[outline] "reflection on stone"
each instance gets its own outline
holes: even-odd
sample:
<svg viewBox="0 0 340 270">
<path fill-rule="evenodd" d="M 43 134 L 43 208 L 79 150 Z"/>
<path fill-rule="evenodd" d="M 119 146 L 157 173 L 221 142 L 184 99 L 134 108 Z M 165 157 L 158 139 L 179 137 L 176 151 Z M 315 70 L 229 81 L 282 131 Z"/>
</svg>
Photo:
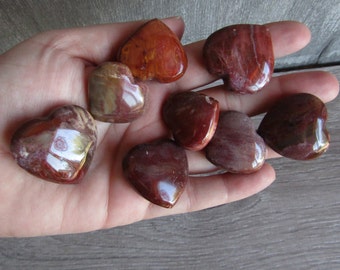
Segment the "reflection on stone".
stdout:
<svg viewBox="0 0 340 270">
<path fill-rule="evenodd" d="M 101 121 L 115 123 L 124 123 L 133 121 L 143 114 L 145 107 L 145 101 L 147 93 L 147 86 L 142 83 L 136 83 L 128 67 L 120 63 L 114 62 L 106 62 L 93 70 L 89 77 L 89 82 L 88 87 L 90 111 L 94 118 Z"/>
<path fill-rule="evenodd" d="M 90 114 L 82 108 L 78 106 L 66 106 L 58 108 L 54 111 L 46 118 L 33 120 L 26 123 L 16 131 L 12 138 L 11 149 L 14 157 L 19 165 L 26 170 L 34 175 L 47 180 L 62 183 L 78 183 L 84 176 L 88 168 L 93 157 L 96 145 L 97 135 L 94 120 Z"/>
<path fill-rule="evenodd" d="M 179 198 L 183 191 L 187 182 L 188 176 L 188 164 L 185 150 L 177 145 L 172 140 L 160 140 L 147 144 L 141 144 L 134 147 L 128 152 L 123 161 L 123 170 L 125 175 L 130 182 L 143 197 L 155 204 L 168 208 L 173 207 Z"/>
<path fill-rule="evenodd" d="M 274 57 L 270 32 L 265 25 L 261 25 L 241 24 L 228 26 L 217 31 L 209 36 L 204 46 L 203 54 L 206 65 L 209 72 L 222 78 L 228 87 L 230 89 L 240 93 L 253 93 L 258 91 L 264 87 L 269 81 L 272 75 L 274 66 Z"/>
<path fill-rule="evenodd" d="M 200 94 L 196 92 L 181 92 L 172 95 L 167 99 L 162 109 L 163 120 L 172 133 L 177 143 L 187 149 L 195 151 L 203 149 L 208 143 L 214 134 L 217 125 L 219 113 L 219 105 L 218 101 L 203 94 Z"/>
<path fill-rule="evenodd" d="M 221 112 L 218 125 L 214 136 L 205 149 L 207 158 L 209 160 L 214 164 L 232 173 L 250 173 L 259 170 L 263 165 L 265 160 L 266 148 L 263 140 L 256 132 L 250 118 L 244 113 L 233 111 L 227 111 L 225 112 Z"/>
<path fill-rule="evenodd" d="M 258 132 L 272 149 L 281 155 L 290 158 L 298 160 L 306 160 L 316 158 L 326 151 L 329 146 L 329 134 L 326 127 L 327 115 L 327 109 L 324 103 L 317 97 L 307 93 L 302 93 L 289 96 L 277 102 L 267 113 L 261 122 Z"/>
</svg>

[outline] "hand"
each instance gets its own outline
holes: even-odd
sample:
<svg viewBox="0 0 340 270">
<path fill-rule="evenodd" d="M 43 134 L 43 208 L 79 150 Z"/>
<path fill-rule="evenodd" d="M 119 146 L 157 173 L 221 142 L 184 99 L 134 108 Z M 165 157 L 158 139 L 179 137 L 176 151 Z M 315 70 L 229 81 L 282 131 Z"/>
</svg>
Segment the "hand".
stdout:
<svg viewBox="0 0 340 270">
<path fill-rule="evenodd" d="M 148 109 L 141 118 L 129 124 L 111 124 L 98 122 L 98 144 L 95 156 L 87 175 L 79 185 L 61 185 L 41 180 L 29 174 L 18 166 L 10 153 L 9 146 L 12 134 L 24 121 L 45 115 L 57 105 L 76 104 L 87 108 L 87 78 L 90 71 L 97 65 L 105 61 L 112 60 L 122 42 L 144 22 L 138 22 L 102 25 L 83 28 L 52 31 L 40 34 L 22 43 L 0 56 L 0 114 L 2 118 L 0 125 L 0 236 L 29 236 L 83 232 L 132 223 L 141 220 L 161 216 L 198 210 L 242 199 L 261 191 L 273 182 L 275 178 L 274 169 L 266 163 L 258 172 L 248 175 L 236 175 L 228 174 L 190 178 L 185 190 L 174 209 L 167 209 L 151 204 L 138 194 L 123 176 L 121 165 L 123 157 L 130 148 L 136 144 L 162 137 L 166 132 L 160 118 L 160 107 L 166 95 L 172 91 L 184 91 L 203 86 L 215 80 L 204 68 L 201 57 L 203 41 L 198 42 L 185 46 L 189 61 L 188 69 L 184 76 L 176 82 L 168 84 L 161 84 L 153 81 L 148 82 L 151 92 Z M 325 102 L 334 99 L 338 92 L 338 82 L 331 74 L 323 72 L 307 72 L 276 77 L 257 95 L 239 95 L 224 91 L 219 86 L 203 91 L 219 100 L 222 110 L 231 109 L 242 111 L 252 115 L 266 111 L 269 105 L 286 93 L 308 92 L 320 97 Z M 309 42 L 310 36 L 309 30 L 302 24 L 294 22 L 281 22 L 268 25 L 272 35 L 275 57 L 281 57 L 299 50 Z M 188 153 L 190 172 L 211 169 L 201 154 Z M 180 18 L 171 18 L 163 21 L 181 38 L 185 25 Z M 269 151 L 268 158 L 274 157 L 274 153 Z"/>
</svg>

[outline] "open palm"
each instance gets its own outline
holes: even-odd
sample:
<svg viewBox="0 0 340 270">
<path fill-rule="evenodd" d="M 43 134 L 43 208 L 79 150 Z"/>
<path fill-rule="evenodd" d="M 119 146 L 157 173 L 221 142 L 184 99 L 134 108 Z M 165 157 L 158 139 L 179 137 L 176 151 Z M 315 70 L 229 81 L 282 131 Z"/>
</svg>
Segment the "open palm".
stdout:
<svg viewBox="0 0 340 270">
<path fill-rule="evenodd" d="M 112 60 L 122 42 L 144 22 L 133 22 L 129 23 L 103 25 L 83 28 L 52 31 L 40 34 L 22 43 L 0 56 L 0 114 L 2 118 L 0 125 L 0 236 L 28 236 L 82 232 L 122 225 L 153 217 L 198 210 L 241 199 L 259 192 L 272 183 L 276 177 L 272 167 L 266 163 L 259 172 L 248 175 L 235 175 L 229 174 L 195 177 L 190 177 L 188 184 L 181 198 L 173 209 L 167 209 L 151 204 L 138 194 L 123 176 L 121 165 L 123 157 L 132 146 L 165 136 L 167 132 L 160 118 L 161 104 L 170 92 L 191 90 L 208 84 L 215 80 L 204 68 L 201 54 L 203 41 L 198 42 L 185 46 L 189 61 L 188 70 L 182 78 L 175 83 L 163 84 L 152 81 L 148 82 L 150 90 L 147 110 L 141 118 L 129 124 L 112 124 L 97 122 L 98 130 L 98 145 L 93 161 L 86 176 L 79 185 L 61 185 L 41 180 L 29 174 L 17 165 L 9 150 L 11 136 L 16 128 L 29 119 L 45 115 L 54 107 L 67 104 L 76 104 L 87 108 L 87 78 L 90 71 L 97 65 L 105 61 Z M 218 86 L 202 91 L 219 100 L 222 110 L 231 109 L 242 111 L 252 115 L 265 111 L 271 103 L 288 93 L 308 92 L 318 96 L 325 102 L 334 99 L 338 92 L 338 83 L 332 75 L 322 72 L 313 72 L 287 75 L 273 78 L 269 85 L 259 93 L 254 95 L 240 95 L 225 92 Z M 309 29 L 294 21 L 268 24 L 272 34 L 275 56 L 280 57 L 297 51 L 308 43 L 310 36 Z M 189 152 L 189 169 L 193 173 L 212 169 L 212 165 L 204 159 L 202 154 Z M 183 33 L 184 25 L 180 18 L 171 18 L 163 20 L 180 38 Z M 273 153 L 269 150 L 268 157 L 273 157 Z"/>
</svg>

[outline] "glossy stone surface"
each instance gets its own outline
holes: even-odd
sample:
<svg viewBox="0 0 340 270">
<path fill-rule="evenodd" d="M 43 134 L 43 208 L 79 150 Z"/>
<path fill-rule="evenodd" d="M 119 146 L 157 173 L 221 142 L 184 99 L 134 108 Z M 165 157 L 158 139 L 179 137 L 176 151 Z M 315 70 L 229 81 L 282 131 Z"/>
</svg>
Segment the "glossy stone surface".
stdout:
<svg viewBox="0 0 340 270">
<path fill-rule="evenodd" d="M 95 151 L 97 139 L 97 132 L 95 122 L 91 114 L 79 106 L 71 105 L 57 108 L 47 118 L 35 119 L 30 121 L 22 125 L 14 134 L 11 141 L 11 150 L 13 155 L 19 166 L 34 175 L 43 179 L 55 182 L 69 184 L 78 183 L 84 176 L 89 167 Z"/>
<path fill-rule="evenodd" d="M 218 125 L 214 136 L 206 148 L 206 156 L 209 161 L 218 166 L 232 173 L 250 173 L 259 170 L 264 163 L 265 159 L 266 149 L 264 141 L 256 132 L 251 119 L 244 113 L 233 111 L 227 111 L 225 112 L 221 112 Z"/>
<path fill-rule="evenodd" d="M 307 160 L 316 158 L 326 151 L 329 146 L 329 134 L 326 127 L 327 113 L 327 109 L 324 103 L 317 97 L 313 95 L 304 93 L 289 96 L 277 102 L 267 113 L 263 119 L 258 129 L 258 133 L 263 137 L 267 145 L 282 156 L 293 159 L 300 160 Z"/>
<path fill-rule="evenodd" d="M 123 161 L 123 169 L 127 178 L 140 194 L 149 201 L 160 206 L 168 208 L 173 207 L 184 190 L 188 177 L 188 164 L 185 150 L 174 143 L 173 141 L 164 139 L 155 141 L 148 144 L 141 144 L 132 148 L 125 157 Z"/>
<path fill-rule="evenodd" d="M 178 38 L 163 22 L 157 19 L 154 19 L 146 23 L 133 34 L 120 49 L 118 53 L 117 60 L 122 63 L 127 65 L 131 69 L 133 76 L 142 80 L 147 80 L 154 79 L 165 83 L 172 82 L 180 78 L 184 73 L 187 67 L 187 57 L 183 47 Z"/>
<path fill-rule="evenodd" d="M 90 111 L 94 118 L 101 121 L 115 123 L 124 123 L 133 121 L 142 115 L 144 111 L 148 87 L 142 83 L 136 83 L 129 68 L 125 65 L 117 62 L 106 62 L 99 66 L 91 72 L 88 83 L 89 103 Z"/>
<path fill-rule="evenodd" d="M 241 25 L 233 25 L 220 29 L 209 36 L 204 46 L 203 54 L 206 65 L 209 72 L 224 79 L 226 85 L 230 89 L 240 93 L 253 93 L 258 91 L 264 87 L 269 81 L 272 75 L 274 66 L 274 57 L 270 32 L 264 25 L 239 24 Z"/>
<path fill-rule="evenodd" d="M 194 92 L 182 92 L 173 94 L 168 98 L 163 106 L 162 111 L 164 121 L 172 133 L 174 138 L 178 144 L 190 150 L 197 151 L 204 148 L 213 136 L 217 125 L 219 113 L 219 104 L 217 100 L 200 93 Z"/>
</svg>

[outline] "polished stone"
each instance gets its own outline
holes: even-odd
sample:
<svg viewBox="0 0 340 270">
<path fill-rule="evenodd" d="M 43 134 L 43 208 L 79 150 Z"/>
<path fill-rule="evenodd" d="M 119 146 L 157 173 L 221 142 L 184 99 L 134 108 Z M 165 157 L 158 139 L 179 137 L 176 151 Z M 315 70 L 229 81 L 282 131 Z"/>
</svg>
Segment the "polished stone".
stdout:
<svg viewBox="0 0 340 270">
<path fill-rule="evenodd" d="M 125 175 L 130 182 L 143 197 L 153 203 L 166 208 L 170 208 L 174 206 L 182 193 L 186 185 L 188 177 L 188 164 L 185 150 L 177 145 L 171 140 L 164 139 L 145 144 L 141 144 L 134 147 L 128 152 L 123 161 L 123 170 Z"/>
<path fill-rule="evenodd" d="M 324 103 L 316 96 L 306 93 L 302 93 L 289 96 L 277 102 L 267 113 L 261 122 L 257 132 L 264 138 L 267 145 L 282 156 L 293 159 L 300 160 L 307 160 L 317 158 L 328 149 L 330 137 L 326 127 L 327 115 L 327 109 Z"/>
<path fill-rule="evenodd" d="M 92 159 L 96 148 L 97 136 L 97 132 L 95 122 L 91 114 L 79 106 L 71 105 L 57 108 L 47 118 L 35 119 L 30 121 L 22 125 L 14 134 L 11 141 L 11 151 L 18 165 L 30 173 L 40 178 L 59 183 L 72 184 L 80 182 L 89 168 Z"/>
<path fill-rule="evenodd" d="M 265 160 L 266 150 L 265 144 L 262 138 L 257 134 L 252 121 L 246 114 L 234 111 L 228 111 L 224 112 L 221 112 L 218 125 L 214 136 L 205 149 L 207 159 L 217 166 L 226 170 L 231 173 L 251 173 L 260 169 L 264 163 Z"/>
<path fill-rule="evenodd" d="M 116 62 L 107 62 L 102 64 L 92 71 L 89 77 L 88 87 L 89 97 L 89 105 L 90 111 L 94 118 L 101 121 L 115 123 L 125 123 L 130 122 L 140 117 L 143 113 L 145 109 L 145 102 L 148 90 L 146 85 L 140 82 L 137 83 L 133 77 L 131 72 L 126 65 Z"/>
<path fill-rule="evenodd" d="M 224 79 L 225 83 L 229 89 L 241 93 L 253 93 L 262 89 L 270 80 L 273 72 L 274 64 L 274 57 L 270 32 L 265 25 L 240 24 L 228 26 L 215 32 L 208 37 L 204 46 L 203 54 L 207 69 L 211 73 L 219 77 Z"/>
<path fill-rule="evenodd" d="M 162 113 L 164 121 L 172 133 L 174 138 L 177 143 L 187 149 L 195 151 L 203 149 L 208 143 L 214 134 L 217 125 L 219 113 L 219 102 L 213 98 L 197 92 L 181 92 L 173 94 L 168 98 L 163 106 Z"/>
<path fill-rule="evenodd" d="M 175 33 L 167 26 L 162 21 L 157 19 L 153 19 L 142 26 L 123 44 L 118 53 L 117 60 L 122 63 L 127 65 L 131 69 L 133 76 L 139 79 L 144 80 L 156 79 L 160 82 L 166 83 L 175 81 L 181 77 L 182 77 L 187 67 L 187 57 L 183 47 Z"/>
</svg>

